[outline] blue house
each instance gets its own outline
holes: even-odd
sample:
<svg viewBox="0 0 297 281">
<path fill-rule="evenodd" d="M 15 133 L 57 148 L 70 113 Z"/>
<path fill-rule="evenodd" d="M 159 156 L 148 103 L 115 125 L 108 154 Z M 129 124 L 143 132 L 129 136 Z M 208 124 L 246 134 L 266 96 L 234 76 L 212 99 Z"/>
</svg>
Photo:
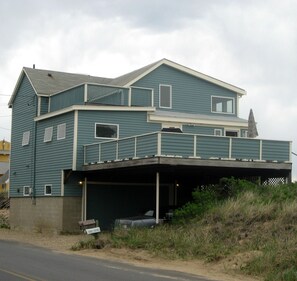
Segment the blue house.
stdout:
<svg viewBox="0 0 297 281">
<path fill-rule="evenodd" d="M 168 60 L 163 59 L 142 68 L 114 79 L 31 68 L 23 68 L 9 103 L 12 110 L 12 142 L 10 171 L 11 227 L 27 229 L 65 231 L 76 230 L 80 219 L 97 218 L 103 230 L 109 228 L 117 217 L 133 215 L 149 209 L 154 209 L 158 221 L 166 208 L 180 206 L 190 200 L 192 190 L 198 186 L 217 182 L 222 177 L 234 177 L 256 179 L 266 183 L 291 181 L 291 141 L 264 140 L 248 137 L 248 121 L 239 117 L 239 101 L 247 93 L 242 89 Z"/>
</svg>

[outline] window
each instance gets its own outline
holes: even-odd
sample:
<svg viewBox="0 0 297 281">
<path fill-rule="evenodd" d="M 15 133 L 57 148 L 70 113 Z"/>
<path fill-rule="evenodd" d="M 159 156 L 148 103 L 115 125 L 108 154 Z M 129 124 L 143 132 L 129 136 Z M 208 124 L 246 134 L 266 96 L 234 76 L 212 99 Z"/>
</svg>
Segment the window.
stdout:
<svg viewBox="0 0 297 281">
<path fill-rule="evenodd" d="M 47 185 L 44 186 L 44 195 L 52 195 L 52 185 L 47 184 Z"/>
<path fill-rule="evenodd" d="M 244 138 L 248 138 L 248 131 L 247 130 L 243 130 L 242 133 L 242 137 Z"/>
<path fill-rule="evenodd" d="M 162 126 L 162 131 L 167 132 L 173 132 L 180 133 L 184 132 L 182 130 L 182 125 L 176 124 L 169 124 L 163 123 Z"/>
<path fill-rule="evenodd" d="M 47 127 L 49 128 L 45 128 L 44 137 L 44 142 L 48 142 L 52 141 L 53 131 L 53 127 Z"/>
<path fill-rule="evenodd" d="M 28 186 L 23 186 L 23 196 L 29 196 L 31 192 L 30 191 L 30 187 Z"/>
<path fill-rule="evenodd" d="M 172 106 L 172 86 L 170 85 L 159 85 L 159 107 L 162 108 L 171 108 Z"/>
<path fill-rule="evenodd" d="M 23 133 L 22 143 L 22 147 L 23 146 L 29 145 L 30 135 L 30 131 L 27 131 Z"/>
<path fill-rule="evenodd" d="M 66 137 L 66 123 L 64 123 L 57 126 L 57 140 L 65 139 Z"/>
<path fill-rule="evenodd" d="M 217 113 L 221 113 L 234 114 L 234 98 L 222 97 L 216 96 L 212 96 L 211 103 L 212 112 Z"/>
<path fill-rule="evenodd" d="M 217 136 L 222 136 L 222 129 L 214 129 L 214 135 Z"/>
<path fill-rule="evenodd" d="M 118 137 L 119 126 L 114 124 L 108 124 L 96 123 L 95 126 L 95 138 L 104 138 L 113 139 L 117 139 Z"/>
<path fill-rule="evenodd" d="M 234 130 L 226 130 L 225 135 L 229 137 L 238 137 L 238 131 Z"/>
</svg>

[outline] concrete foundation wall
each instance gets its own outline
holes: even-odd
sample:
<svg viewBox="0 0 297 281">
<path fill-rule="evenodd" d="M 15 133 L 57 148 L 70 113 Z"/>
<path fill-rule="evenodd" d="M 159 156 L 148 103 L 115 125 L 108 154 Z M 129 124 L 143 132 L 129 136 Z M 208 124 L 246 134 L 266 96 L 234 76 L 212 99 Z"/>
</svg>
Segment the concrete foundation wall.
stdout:
<svg viewBox="0 0 297 281">
<path fill-rule="evenodd" d="M 81 217 L 81 198 L 75 197 L 43 197 L 39 198 L 10 198 L 10 225 L 12 229 L 21 229 L 26 231 L 47 232 L 59 233 L 62 231 L 78 231 L 78 222 Z"/>
</svg>

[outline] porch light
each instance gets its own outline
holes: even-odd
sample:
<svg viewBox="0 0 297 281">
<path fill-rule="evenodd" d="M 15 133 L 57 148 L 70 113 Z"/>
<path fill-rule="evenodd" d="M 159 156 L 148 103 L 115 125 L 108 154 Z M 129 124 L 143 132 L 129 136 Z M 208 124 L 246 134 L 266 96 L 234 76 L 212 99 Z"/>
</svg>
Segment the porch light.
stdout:
<svg viewBox="0 0 297 281">
<path fill-rule="evenodd" d="M 83 185 L 83 181 L 79 181 L 79 185 Z"/>
</svg>

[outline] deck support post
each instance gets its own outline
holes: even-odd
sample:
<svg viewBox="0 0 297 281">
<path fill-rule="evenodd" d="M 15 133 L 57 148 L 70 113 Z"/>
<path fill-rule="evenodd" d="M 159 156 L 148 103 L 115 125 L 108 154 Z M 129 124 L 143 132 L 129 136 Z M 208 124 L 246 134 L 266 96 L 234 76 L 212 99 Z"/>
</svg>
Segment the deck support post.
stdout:
<svg viewBox="0 0 297 281">
<path fill-rule="evenodd" d="M 86 216 L 87 204 L 87 178 L 85 178 L 83 182 L 83 184 L 82 189 L 83 187 L 82 194 L 82 205 L 81 218 L 82 220 L 86 220 Z"/>
<path fill-rule="evenodd" d="M 156 174 L 156 224 L 159 224 L 159 198 L 160 182 L 160 176 L 158 171 Z"/>
</svg>

